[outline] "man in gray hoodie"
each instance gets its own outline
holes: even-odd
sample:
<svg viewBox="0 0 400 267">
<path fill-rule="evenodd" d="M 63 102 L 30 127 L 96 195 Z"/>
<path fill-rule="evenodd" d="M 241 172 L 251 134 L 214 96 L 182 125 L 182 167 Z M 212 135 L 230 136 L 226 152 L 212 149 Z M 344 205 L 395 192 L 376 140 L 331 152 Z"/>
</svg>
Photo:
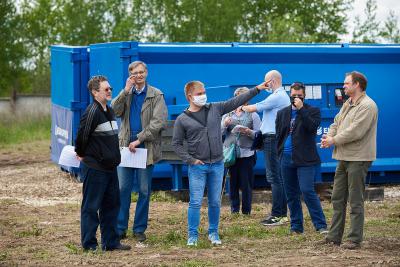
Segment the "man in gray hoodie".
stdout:
<svg viewBox="0 0 400 267">
<path fill-rule="evenodd" d="M 205 186 L 207 186 L 208 198 L 208 212 L 209 224 L 208 237 L 213 245 L 220 245 L 221 241 L 219 237 L 218 230 L 220 210 L 220 196 L 221 192 L 224 167 L 223 160 L 223 152 L 221 130 L 221 119 L 223 115 L 239 107 L 247 102 L 262 90 L 268 88 L 264 82 L 249 91 L 227 101 L 211 103 L 207 103 L 207 98 L 203 83 L 199 81 L 191 81 L 185 85 L 185 95 L 190 105 L 182 114 L 180 114 L 175 122 L 172 143 L 176 152 L 183 161 L 188 164 L 189 188 L 190 199 L 188 211 L 188 246 L 196 246 L 198 241 L 198 228 L 200 221 L 200 210 L 204 193 Z M 187 143 L 187 149 L 183 146 L 185 140 Z"/>
</svg>

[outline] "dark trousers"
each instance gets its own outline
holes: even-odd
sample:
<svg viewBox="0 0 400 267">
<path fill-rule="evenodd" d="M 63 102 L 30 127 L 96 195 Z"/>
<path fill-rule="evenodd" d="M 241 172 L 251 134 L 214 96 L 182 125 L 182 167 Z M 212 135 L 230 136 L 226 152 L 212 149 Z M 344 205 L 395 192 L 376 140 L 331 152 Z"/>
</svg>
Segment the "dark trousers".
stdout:
<svg viewBox="0 0 400 267">
<path fill-rule="evenodd" d="M 316 169 L 316 165 L 308 166 L 296 166 L 292 159 L 292 154 L 283 153 L 281 160 L 281 172 L 284 182 L 287 201 L 290 212 L 291 229 L 299 232 L 303 232 L 303 215 L 301 201 L 301 195 L 302 195 L 309 212 L 311 219 L 316 230 L 322 229 L 327 227 L 326 221 L 319 198 L 314 188 L 314 184 Z"/>
<path fill-rule="evenodd" d="M 81 164 L 82 177 L 84 178 L 83 189 L 83 196 L 81 210 L 81 241 L 83 249 L 96 249 L 98 245 L 96 237 L 96 231 L 100 223 L 101 241 L 103 250 L 115 248 L 119 243 L 119 238 L 116 231 L 117 220 L 120 204 L 118 179 L 116 170 L 108 172 L 93 169 L 84 164 Z"/>
<path fill-rule="evenodd" d="M 242 214 L 251 214 L 252 192 L 254 181 L 253 169 L 254 163 L 254 156 L 250 156 L 252 157 L 237 158 L 235 164 L 229 168 L 230 180 L 230 190 L 231 212 L 235 213 L 239 212 L 240 207 L 239 188 L 242 192 Z"/>
<path fill-rule="evenodd" d="M 283 183 L 283 180 L 281 176 L 279 162 L 277 147 L 277 141 L 275 135 L 263 135 L 264 153 L 265 157 L 266 173 L 266 178 L 268 182 L 271 186 L 272 198 L 272 207 L 271 216 L 280 217 L 287 217 L 287 205 L 286 196 Z"/>
<path fill-rule="evenodd" d="M 369 168 L 372 162 L 367 161 L 339 161 L 335 173 L 333 190 L 331 199 L 333 207 L 333 215 L 330 229 L 327 238 L 337 242 L 341 242 L 343 236 L 345 224 L 347 201 L 349 201 L 350 207 L 350 227 L 347 238 L 356 243 L 361 243 L 363 239 L 364 215 L 364 201 L 365 179 Z"/>
</svg>

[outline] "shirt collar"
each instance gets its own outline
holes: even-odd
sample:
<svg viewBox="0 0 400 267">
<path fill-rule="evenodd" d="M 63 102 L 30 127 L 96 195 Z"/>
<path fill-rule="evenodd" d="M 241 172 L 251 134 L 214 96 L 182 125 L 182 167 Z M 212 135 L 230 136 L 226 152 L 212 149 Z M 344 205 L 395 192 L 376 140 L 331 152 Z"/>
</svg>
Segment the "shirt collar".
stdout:
<svg viewBox="0 0 400 267">
<path fill-rule="evenodd" d="M 135 94 L 139 95 L 144 92 L 146 92 L 147 86 L 147 84 L 146 84 L 141 88 L 139 89 L 135 88 Z"/>
<path fill-rule="evenodd" d="M 275 92 L 272 93 L 278 93 L 278 91 L 282 91 L 283 90 L 284 92 L 284 88 L 282 86 L 280 87 L 273 91 Z"/>
</svg>

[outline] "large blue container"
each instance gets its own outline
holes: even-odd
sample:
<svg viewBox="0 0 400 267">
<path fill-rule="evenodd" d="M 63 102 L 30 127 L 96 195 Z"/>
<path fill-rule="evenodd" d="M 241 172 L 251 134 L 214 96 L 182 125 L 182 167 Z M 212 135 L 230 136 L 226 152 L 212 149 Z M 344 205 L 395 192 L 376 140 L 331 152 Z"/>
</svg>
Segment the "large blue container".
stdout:
<svg viewBox="0 0 400 267">
<path fill-rule="evenodd" d="M 356 70 L 364 73 L 368 79 L 367 93 L 375 100 L 379 108 L 378 143 L 378 159 L 373 163 L 367 182 L 375 183 L 400 182 L 400 145 L 395 138 L 398 127 L 396 123 L 397 117 L 395 112 L 397 89 L 396 75 L 400 72 L 400 45 L 363 45 L 333 44 L 329 45 L 305 44 L 242 44 L 238 43 L 218 44 L 167 44 L 126 42 L 90 44 L 90 76 L 98 74 L 106 75 L 115 89 L 114 96 L 123 88 L 128 74 L 128 64 L 135 60 L 142 60 L 148 64 L 149 71 L 148 82 L 159 88 L 165 93 L 170 119 L 176 118 L 188 104 L 183 93 L 184 84 L 191 80 L 199 80 L 205 83 L 209 100 L 218 101 L 230 98 L 238 86 L 254 86 L 262 81 L 267 70 L 276 69 L 282 73 L 286 89 L 293 81 L 301 81 L 307 85 L 307 103 L 320 107 L 323 119 L 316 142 L 317 144 L 321 136 L 328 128 L 341 107 L 341 102 L 334 94 L 342 87 L 345 73 Z M 323 162 L 321 168 L 322 175 L 317 181 L 331 181 L 337 163 L 331 157 L 332 150 L 319 150 Z M 258 176 L 255 184 L 266 185 L 264 175 L 265 171 L 263 154 L 259 152 L 255 172 Z M 171 166 L 164 164 L 157 164 L 154 175 L 159 178 L 171 178 Z M 263 92 L 250 102 L 255 103 L 267 97 L 267 93 Z M 159 184 L 163 184 L 165 179 L 161 179 Z"/>
<path fill-rule="evenodd" d="M 55 46 L 51 46 L 51 108 L 52 112 L 51 135 L 51 160 L 57 163 L 62 149 L 66 145 L 72 145 L 77 133 L 79 125 L 80 117 L 82 113 L 88 104 L 89 98 L 88 90 L 86 88 L 86 84 L 88 80 L 89 70 L 88 59 L 89 61 L 88 51 L 88 47 Z"/>
</svg>

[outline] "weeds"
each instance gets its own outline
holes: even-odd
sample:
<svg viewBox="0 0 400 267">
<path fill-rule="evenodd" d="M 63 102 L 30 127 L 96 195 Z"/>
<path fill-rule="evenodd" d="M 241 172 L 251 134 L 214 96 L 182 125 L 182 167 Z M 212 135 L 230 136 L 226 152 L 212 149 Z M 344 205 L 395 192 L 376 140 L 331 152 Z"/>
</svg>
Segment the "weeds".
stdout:
<svg viewBox="0 0 400 267">
<path fill-rule="evenodd" d="M 51 133 L 51 120 L 50 116 L 47 116 L 39 118 L 29 118 L 7 119 L 2 119 L 0 123 L 0 146 L 30 142 L 40 140 L 49 140 Z"/>
<path fill-rule="evenodd" d="M 197 260 L 192 260 L 194 259 L 186 261 L 185 261 L 179 264 L 178 266 L 181 267 L 203 267 L 214 266 L 216 265 L 209 261 Z"/>
<path fill-rule="evenodd" d="M 71 254 L 79 254 L 81 253 L 81 249 L 77 248 L 79 247 L 77 246 L 73 243 L 71 242 L 69 242 L 65 244 L 65 246 Z"/>
<path fill-rule="evenodd" d="M 16 232 L 16 236 L 20 238 L 34 236 L 40 236 L 42 233 L 42 229 L 40 228 L 36 225 L 32 225 L 31 229 L 25 230 L 18 232 Z"/>
<path fill-rule="evenodd" d="M 163 191 L 154 191 L 156 192 L 152 192 L 150 199 L 153 202 L 176 202 L 175 198 L 169 195 L 168 194 L 167 192 Z M 131 194 L 131 202 L 137 202 L 138 200 L 139 194 L 135 192 Z"/>
<path fill-rule="evenodd" d="M 8 257 L 8 253 L 6 252 L 0 252 L 0 262 L 3 261 L 5 261 Z"/>
</svg>

